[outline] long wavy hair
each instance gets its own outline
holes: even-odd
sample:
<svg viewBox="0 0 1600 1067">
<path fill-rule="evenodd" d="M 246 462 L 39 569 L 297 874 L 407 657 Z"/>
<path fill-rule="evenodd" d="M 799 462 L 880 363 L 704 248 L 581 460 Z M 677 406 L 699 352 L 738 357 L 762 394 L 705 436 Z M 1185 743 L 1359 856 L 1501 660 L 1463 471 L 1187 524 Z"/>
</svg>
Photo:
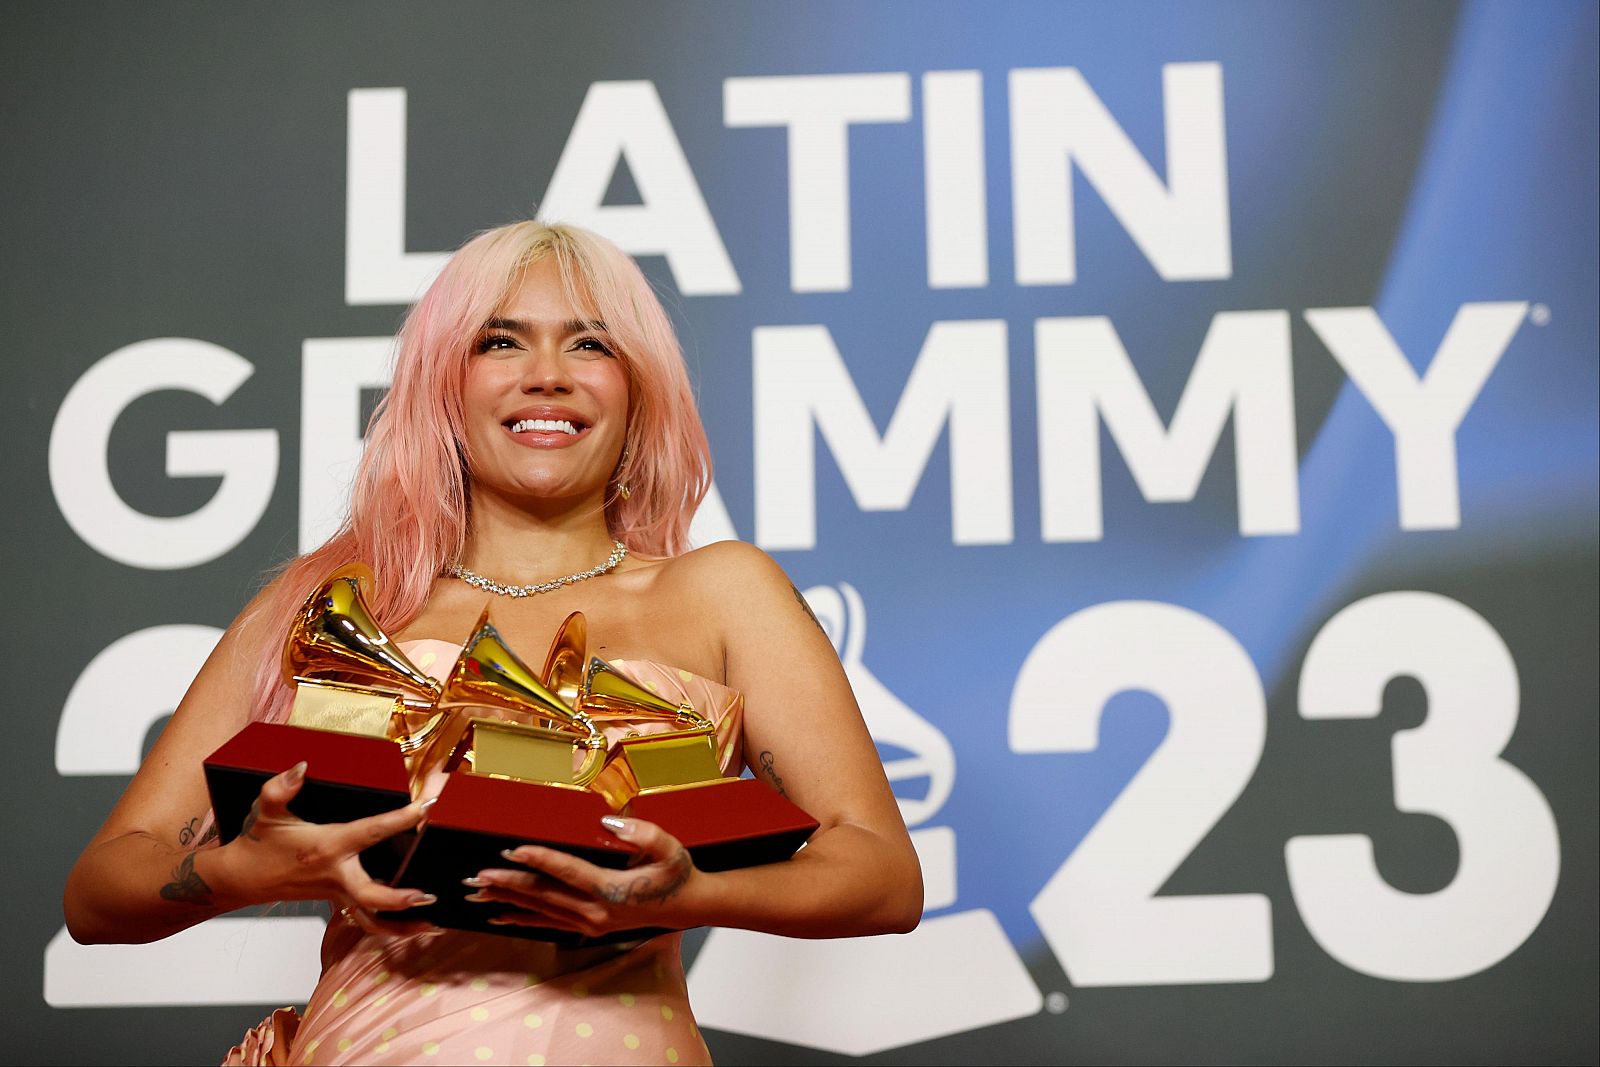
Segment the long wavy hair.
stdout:
<svg viewBox="0 0 1600 1067">
<path fill-rule="evenodd" d="M 244 622 L 262 629 L 268 648 L 281 641 L 297 609 L 319 581 L 337 566 L 361 560 L 373 568 L 376 588 L 365 591 L 378 624 L 394 633 L 420 614 L 435 578 L 461 557 L 471 519 L 472 474 L 467 464 L 462 399 L 465 370 L 475 340 L 533 262 L 553 257 L 571 304 L 605 323 L 629 378 L 629 413 L 623 457 L 612 482 L 628 484 L 629 496 L 608 491 L 605 508 L 609 532 L 638 555 L 671 556 L 686 550 L 689 525 L 711 482 L 710 452 L 675 332 L 652 287 L 632 259 L 603 237 L 577 227 L 525 220 L 480 233 L 458 249 L 408 315 L 397 336 L 392 387 L 371 418 L 346 522 L 325 544 L 286 563 Z M 272 655 L 258 668 L 254 719 L 284 721 L 293 692 Z"/>
</svg>

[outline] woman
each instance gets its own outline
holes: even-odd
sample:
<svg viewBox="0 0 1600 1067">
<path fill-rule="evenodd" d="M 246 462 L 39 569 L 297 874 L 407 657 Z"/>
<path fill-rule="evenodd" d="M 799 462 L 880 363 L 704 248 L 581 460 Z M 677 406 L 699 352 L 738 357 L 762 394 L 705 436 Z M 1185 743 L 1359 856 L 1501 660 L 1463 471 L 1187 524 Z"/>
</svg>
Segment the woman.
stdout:
<svg viewBox="0 0 1600 1067">
<path fill-rule="evenodd" d="M 453 256 L 401 329 L 393 386 L 371 427 L 346 526 L 323 547 L 290 563 L 228 629 L 125 794 L 73 870 L 66 888 L 67 927 L 79 942 L 148 942 L 237 907 L 281 900 L 329 899 L 337 909 L 324 942 L 324 972 L 302 1018 L 280 1010 L 229 1054 L 232 1062 L 608 1062 L 708 1062 L 708 1053 L 689 1015 L 677 934 L 581 952 L 523 939 L 377 922 L 372 915 L 430 902 L 431 898 L 371 881 L 355 857 L 365 845 L 420 824 L 426 801 L 351 824 L 309 825 L 287 813 L 305 765 L 267 781 L 241 835 L 219 848 L 210 826 L 201 760 L 251 719 L 283 720 L 293 693 L 278 675 L 279 648 L 295 608 L 329 569 L 357 559 L 372 564 L 378 581 L 369 594 L 377 620 L 425 671 L 444 672 L 488 599 L 510 646 L 538 654 L 570 611 L 586 612 L 592 649 L 640 681 L 694 704 L 717 721 L 729 774 L 745 761 L 822 823 L 806 847 L 788 862 L 715 874 L 698 871 L 679 842 L 642 820 L 607 819 L 607 829 L 643 852 L 645 862 L 624 872 L 604 870 L 562 853 L 525 845 L 463 887 L 470 899 L 514 905 L 506 921 L 598 934 L 630 928 L 721 925 L 810 938 L 910 930 L 921 915 L 920 868 L 832 645 L 781 570 L 759 550 L 732 542 L 684 552 L 688 523 L 709 485 L 709 452 L 671 326 L 636 264 L 605 240 L 579 229 L 525 221 L 479 235 Z M 529 595 L 506 595 L 508 586 L 564 584 Z"/>
</svg>

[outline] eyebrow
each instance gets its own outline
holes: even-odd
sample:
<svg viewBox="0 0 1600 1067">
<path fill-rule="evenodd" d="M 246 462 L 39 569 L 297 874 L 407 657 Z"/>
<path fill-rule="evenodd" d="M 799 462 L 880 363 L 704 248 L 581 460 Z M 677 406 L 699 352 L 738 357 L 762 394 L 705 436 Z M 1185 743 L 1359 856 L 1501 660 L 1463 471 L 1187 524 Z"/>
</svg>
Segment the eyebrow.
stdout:
<svg viewBox="0 0 1600 1067">
<path fill-rule="evenodd" d="M 485 323 L 483 329 L 490 330 L 500 330 L 528 334 L 532 332 L 531 324 L 527 320 L 493 317 Z M 608 333 L 608 328 L 602 320 L 591 320 L 571 319 L 560 323 L 561 329 L 568 334 L 587 332 Z"/>
</svg>

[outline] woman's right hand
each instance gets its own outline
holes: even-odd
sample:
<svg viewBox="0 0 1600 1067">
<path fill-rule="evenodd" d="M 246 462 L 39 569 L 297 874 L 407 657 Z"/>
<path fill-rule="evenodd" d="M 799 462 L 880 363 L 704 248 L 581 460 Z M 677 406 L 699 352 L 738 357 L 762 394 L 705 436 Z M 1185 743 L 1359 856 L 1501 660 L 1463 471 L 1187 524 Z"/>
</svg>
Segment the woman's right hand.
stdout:
<svg viewBox="0 0 1600 1067">
<path fill-rule="evenodd" d="M 301 763 L 264 783 L 236 838 L 217 851 L 213 890 L 248 905 L 283 900 L 328 899 L 370 932 L 402 933 L 431 928 L 425 923 L 384 923 L 372 918 L 373 914 L 433 903 L 436 898 L 419 890 L 388 887 L 370 877 L 358 860 L 362 850 L 422 823 L 429 802 L 412 803 L 397 809 L 346 823 L 312 824 L 289 812 L 288 806 L 304 784 L 306 763 Z"/>
</svg>

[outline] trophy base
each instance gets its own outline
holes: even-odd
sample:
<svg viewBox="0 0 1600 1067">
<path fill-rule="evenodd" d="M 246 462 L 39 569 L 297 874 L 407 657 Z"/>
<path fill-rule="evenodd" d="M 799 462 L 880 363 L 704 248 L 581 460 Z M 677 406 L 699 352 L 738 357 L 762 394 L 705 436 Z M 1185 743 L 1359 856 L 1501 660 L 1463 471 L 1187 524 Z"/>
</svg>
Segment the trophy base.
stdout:
<svg viewBox="0 0 1600 1067">
<path fill-rule="evenodd" d="M 715 872 L 784 861 L 794 854 L 819 827 L 819 823 L 791 801 L 757 780 L 727 779 L 647 790 L 631 799 L 622 814 L 656 823 L 684 845 L 700 871 Z"/>
<path fill-rule="evenodd" d="M 308 763 L 304 785 L 288 807 L 289 812 L 306 821 L 321 824 L 352 821 L 406 806 L 411 800 L 404 761 L 398 745 L 384 738 L 364 737 L 273 723 L 251 723 L 204 760 L 204 772 L 222 844 L 235 839 L 264 782 L 303 761 Z M 384 881 L 393 876 L 410 844 L 409 833 L 377 844 L 361 852 L 361 864 L 373 878 Z"/>
<path fill-rule="evenodd" d="M 418 889 L 437 896 L 437 904 L 380 914 L 385 920 L 429 922 L 442 927 L 548 941 L 572 948 L 651 936 L 658 931 L 633 931 L 593 940 L 569 931 L 490 924 L 489 920 L 511 910 L 508 905 L 466 901 L 476 890 L 462 882 L 485 868 L 513 868 L 517 865 L 501 856 L 502 850 L 530 843 L 567 852 L 598 866 L 621 870 L 637 852 L 603 828 L 599 820 L 612 812 L 602 797 L 585 789 L 496 778 L 465 772 L 451 774 L 393 883 L 397 887 Z"/>
</svg>

